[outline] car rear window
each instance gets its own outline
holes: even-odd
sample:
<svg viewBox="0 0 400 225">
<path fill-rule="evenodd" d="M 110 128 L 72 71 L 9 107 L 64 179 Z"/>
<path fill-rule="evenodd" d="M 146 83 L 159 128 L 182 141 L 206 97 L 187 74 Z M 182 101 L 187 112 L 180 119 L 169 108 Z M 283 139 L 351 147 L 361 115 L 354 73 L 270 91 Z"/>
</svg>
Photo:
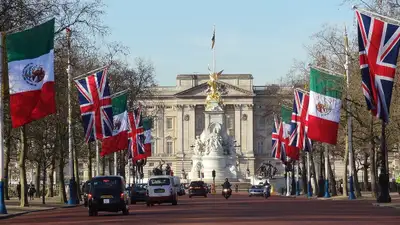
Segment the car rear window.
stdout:
<svg viewBox="0 0 400 225">
<path fill-rule="evenodd" d="M 92 181 L 94 189 L 109 189 L 120 188 L 121 186 L 121 180 L 116 178 L 96 178 Z"/>
<path fill-rule="evenodd" d="M 200 187 L 204 186 L 204 182 L 198 181 L 196 182 L 192 182 L 191 181 L 190 186 L 195 187 Z"/>
<path fill-rule="evenodd" d="M 145 184 L 138 184 L 133 187 L 137 190 L 146 190 L 147 186 L 146 188 L 147 185 Z"/>
<path fill-rule="evenodd" d="M 149 186 L 157 186 L 166 185 L 170 185 L 170 179 L 168 178 L 153 178 L 149 180 Z"/>
</svg>

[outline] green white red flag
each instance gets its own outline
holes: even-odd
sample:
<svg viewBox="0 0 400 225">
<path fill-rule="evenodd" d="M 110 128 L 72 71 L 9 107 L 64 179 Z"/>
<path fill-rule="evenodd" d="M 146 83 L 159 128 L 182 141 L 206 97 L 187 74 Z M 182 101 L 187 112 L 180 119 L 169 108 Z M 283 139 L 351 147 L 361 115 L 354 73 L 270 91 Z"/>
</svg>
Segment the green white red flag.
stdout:
<svg viewBox="0 0 400 225">
<path fill-rule="evenodd" d="M 291 123 L 292 109 L 289 108 L 284 106 L 281 106 L 281 114 L 283 130 L 284 146 L 286 152 L 286 156 L 291 158 L 293 160 L 299 160 L 299 148 L 290 145 L 291 127 Z"/>
<path fill-rule="evenodd" d="M 55 93 L 54 82 L 54 26 L 55 20 L 53 19 L 29 29 L 19 32 L 11 34 L 6 36 L 6 47 L 8 62 L 9 85 L 10 99 L 10 111 L 12 123 L 12 127 L 15 128 L 45 117 L 52 114 L 56 113 Z"/>
<path fill-rule="evenodd" d="M 118 96 L 112 98 L 113 123 L 114 127 L 113 136 L 103 139 L 102 143 L 102 147 L 101 156 L 107 155 L 119 151 L 124 150 L 128 148 L 128 123 L 127 100 L 127 94 L 125 93 Z"/>
<path fill-rule="evenodd" d="M 334 145 L 337 143 L 337 136 L 340 119 L 340 113 L 342 102 L 341 98 L 342 96 L 342 90 L 344 78 L 339 76 L 330 74 L 314 68 L 311 68 L 310 73 L 310 97 L 308 111 L 308 137 L 313 140 Z"/>
</svg>

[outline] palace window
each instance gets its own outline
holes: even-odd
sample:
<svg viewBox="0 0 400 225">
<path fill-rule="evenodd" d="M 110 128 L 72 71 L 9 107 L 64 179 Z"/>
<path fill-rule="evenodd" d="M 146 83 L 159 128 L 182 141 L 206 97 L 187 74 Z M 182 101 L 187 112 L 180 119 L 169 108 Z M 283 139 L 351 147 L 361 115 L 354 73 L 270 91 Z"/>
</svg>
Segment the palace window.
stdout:
<svg viewBox="0 0 400 225">
<path fill-rule="evenodd" d="M 153 167 L 154 165 L 154 163 L 149 163 L 149 167 Z"/>
<path fill-rule="evenodd" d="M 203 117 L 199 116 L 196 118 L 196 130 L 202 130 L 204 128 Z"/>
<path fill-rule="evenodd" d="M 167 144 L 167 153 L 166 151 L 167 155 L 172 155 L 173 153 L 173 145 L 172 141 L 168 141 Z"/>
<path fill-rule="evenodd" d="M 261 129 L 266 129 L 266 118 L 262 116 L 260 116 L 259 119 L 258 127 Z"/>
<path fill-rule="evenodd" d="M 167 129 L 173 129 L 173 118 L 167 118 L 166 122 L 167 124 L 166 123 Z"/>
<path fill-rule="evenodd" d="M 262 154 L 263 152 L 263 141 L 258 141 L 257 146 L 257 154 Z"/>
</svg>

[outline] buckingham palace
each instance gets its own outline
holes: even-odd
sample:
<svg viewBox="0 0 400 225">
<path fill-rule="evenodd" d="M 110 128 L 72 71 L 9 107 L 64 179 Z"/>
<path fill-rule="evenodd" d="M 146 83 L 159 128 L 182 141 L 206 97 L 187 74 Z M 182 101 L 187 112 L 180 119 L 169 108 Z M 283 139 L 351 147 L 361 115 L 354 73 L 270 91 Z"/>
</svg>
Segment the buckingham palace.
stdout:
<svg viewBox="0 0 400 225">
<path fill-rule="evenodd" d="M 192 158 L 194 143 L 205 127 L 205 104 L 207 85 L 209 74 L 181 74 L 176 76 L 176 86 L 156 86 L 151 99 L 142 100 L 147 115 L 153 116 L 154 120 L 152 130 L 152 155 L 149 159 L 144 169 L 145 178 L 151 175 L 152 169 L 162 161 L 171 166 L 175 176 L 181 176 L 186 172 L 190 172 L 192 165 Z M 262 162 L 269 161 L 280 167 L 280 162 L 270 157 L 271 153 L 271 137 L 273 117 L 272 112 L 279 109 L 279 100 L 286 95 L 289 97 L 292 89 L 276 85 L 254 86 L 252 74 L 222 74 L 218 80 L 218 87 L 222 95 L 227 133 L 234 138 L 236 151 L 240 153 L 240 159 L 238 165 L 238 170 L 242 177 L 246 177 L 245 172 L 250 171 L 251 176 Z"/>
</svg>

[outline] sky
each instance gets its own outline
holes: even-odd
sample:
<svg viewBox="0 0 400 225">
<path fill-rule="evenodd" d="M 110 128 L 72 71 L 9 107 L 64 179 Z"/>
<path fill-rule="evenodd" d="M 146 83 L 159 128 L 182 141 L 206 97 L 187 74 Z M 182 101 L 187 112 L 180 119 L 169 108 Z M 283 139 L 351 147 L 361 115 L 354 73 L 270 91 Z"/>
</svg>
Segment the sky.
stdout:
<svg viewBox="0 0 400 225">
<path fill-rule="evenodd" d="M 133 63 L 135 57 L 141 57 L 152 62 L 155 68 L 156 79 L 159 85 L 166 86 L 175 85 L 176 74 L 208 73 L 208 64 L 212 67 L 213 55 L 211 49 L 211 40 L 214 23 L 216 27 L 215 57 L 216 61 L 216 70 L 224 69 L 224 73 L 249 73 L 253 75 L 255 85 L 261 85 L 277 83 L 280 77 L 284 77 L 289 71 L 295 59 L 308 62 L 307 51 L 304 46 L 312 43 L 311 35 L 321 30 L 324 24 L 347 26 L 354 24 L 354 12 L 349 5 L 343 5 L 343 0 L 212 0 L 191 1 L 183 0 L 103 0 L 107 6 L 104 21 L 112 33 L 105 40 L 119 42 L 128 47 L 130 55 L 128 61 Z"/>
</svg>

